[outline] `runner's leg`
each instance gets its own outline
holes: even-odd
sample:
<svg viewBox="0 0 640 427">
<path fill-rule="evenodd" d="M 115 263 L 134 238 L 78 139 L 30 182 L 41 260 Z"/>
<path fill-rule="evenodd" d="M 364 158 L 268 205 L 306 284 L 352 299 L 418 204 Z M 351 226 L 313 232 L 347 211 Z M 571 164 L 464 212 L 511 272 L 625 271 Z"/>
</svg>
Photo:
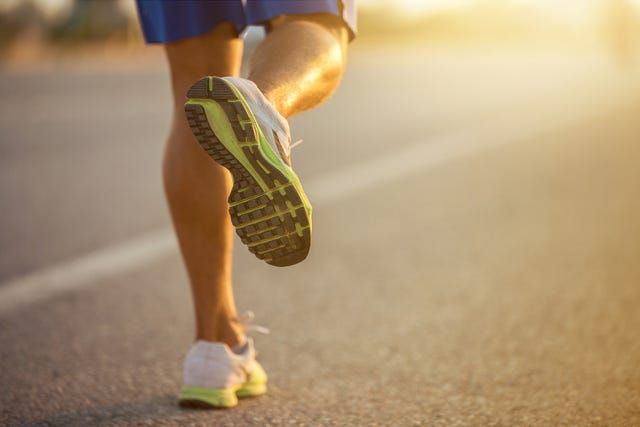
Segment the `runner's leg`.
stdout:
<svg viewBox="0 0 640 427">
<path fill-rule="evenodd" d="M 223 342 L 232 347 L 245 339 L 242 328 L 238 323 L 231 282 L 231 266 L 233 229 L 229 218 L 227 200 L 231 185 L 231 178 L 229 172 L 210 159 L 198 144 L 186 121 L 184 110 L 185 95 L 191 84 L 206 75 L 230 76 L 238 74 L 241 62 L 242 44 L 232 23 L 223 23 L 208 34 L 165 44 L 165 48 L 170 68 L 174 102 L 172 125 L 166 146 L 163 168 L 164 186 L 181 251 L 190 280 L 196 320 L 196 339 Z"/>
<path fill-rule="evenodd" d="M 251 58 L 249 79 L 254 82 L 282 115 L 287 118 L 316 106 L 328 99 L 337 87 L 345 69 L 348 38 L 348 28 L 341 18 L 335 15 L 322 13 L 302 15 L 282 15 L 270 20 L 270 30 L 264 40 L 256 49 Z"/>
</svg>

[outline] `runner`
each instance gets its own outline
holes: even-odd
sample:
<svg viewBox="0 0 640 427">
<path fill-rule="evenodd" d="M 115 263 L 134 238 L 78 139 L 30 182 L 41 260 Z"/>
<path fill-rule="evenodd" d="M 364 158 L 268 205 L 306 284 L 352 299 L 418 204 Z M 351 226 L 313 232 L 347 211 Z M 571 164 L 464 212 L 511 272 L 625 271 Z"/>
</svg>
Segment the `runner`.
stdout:
<svg viewBox="0 0 640 427">
<path fill-rule="evenodd" d="M 290 161 L 291 137 L 287 119 L 324 102 L 337 87 L 345 68 L 347 44 L 355 36 L 355 0 L 257 0 L 201 1 L 138 0 L 137 4 L 143 32 L 148 43 L 163 43 L 170 68 L 174 103 L 172 124 L 165 151 L 163 170 L 165 189 L 177 237 L 190 280 L 196 319 L 196 341 L 186 357 L 184 368 L 184 385 L 180 395 L 180 405 L 203 407 L 231 407 L 237 405 L 237 397 L 256 396 L 266 392 L 267 375 L 255 359 L 254 342 L 244 333 L 247 325 L 238 318 L 233 296 L 231 277 L 232 230 L 234 226 L 243 243 L 259 258 L 272 265 L 287 266 L 301 261 L 308 255 L 312 231 L 311 206 Z M 265 25 L 268 34 L 251 56 L 248 79 L 239 78 L 243 44 L 238 35 L 249 25 Z"/>
</svg>

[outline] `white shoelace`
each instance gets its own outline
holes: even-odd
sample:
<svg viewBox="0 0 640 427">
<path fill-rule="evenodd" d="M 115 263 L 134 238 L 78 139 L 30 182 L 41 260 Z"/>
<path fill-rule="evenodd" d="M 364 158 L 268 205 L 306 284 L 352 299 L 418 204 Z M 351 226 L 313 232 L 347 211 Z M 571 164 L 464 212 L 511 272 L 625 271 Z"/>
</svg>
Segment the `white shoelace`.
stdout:
<svg viewBox="0 0 640 427">
<path fill-rule="evenodd" d="M 270 333 L 270 330 L 266 327 L 260 325 L 252 324 L 255 317 L 254 313 L 250 310 L 247 310 L 241 315 L 239 320 L 245 331 L 245 332 L 249 332 L 254 331 L 265 335 Z"/>
<path fill-rule="evenodd" d="M 290 145 L 290 150 L 301 144 L 303 141 L 304 140 L 300 139 L 296 141 L 291 144 Z"/>
</svg>

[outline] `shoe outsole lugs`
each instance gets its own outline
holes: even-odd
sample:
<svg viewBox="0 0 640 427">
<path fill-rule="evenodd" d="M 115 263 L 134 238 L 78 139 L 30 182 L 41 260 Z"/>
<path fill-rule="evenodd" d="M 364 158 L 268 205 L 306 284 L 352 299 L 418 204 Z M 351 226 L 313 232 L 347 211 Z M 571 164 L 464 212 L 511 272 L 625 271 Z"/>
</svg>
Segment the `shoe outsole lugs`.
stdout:
<svg viewBox="0 0 640 427">
<path fill-rule="evenodd" d="M 188 100 L 184 107 L 189 125 L 201 146 L 212 159 L 229 170 L 233 177 L 234 184 L 228 200 L 231 219 L 241 240 L 255 256 L 274 266 L 287 266 L 295 264 L 305 259 L 309 251 L 311 240 L 311 208 L 295 173 L 284 165 L 276 165 L 264 154 L 265 144 L 260 144 L 261 131 L 248 105 L 239 92 L 225 80 L 217 77 L 205 77 L 194 84 L 187 93 Z"/>
</svg>

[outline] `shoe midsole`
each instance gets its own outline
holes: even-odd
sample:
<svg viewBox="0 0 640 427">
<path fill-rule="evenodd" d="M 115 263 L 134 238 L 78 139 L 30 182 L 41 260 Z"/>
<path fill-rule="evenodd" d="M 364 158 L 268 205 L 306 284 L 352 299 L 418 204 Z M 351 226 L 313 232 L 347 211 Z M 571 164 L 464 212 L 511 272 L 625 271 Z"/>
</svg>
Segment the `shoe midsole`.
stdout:
<svg viewBox="0 0 640 427">
<path fill-rule="evenodd" d="M 294 187 L 298 193 L 308 215 L 311 216 L 312 208 L 310 203 L 295 172 L 282 161 L 275 163 L 272 159 L 278 156 L 273 150 L 267 141 L 250 108 L 239 91 L 233 86 L 225 82 L 238 98 L 249 116 L 256 135 L 256 142 L 242 142 L 237 140 L 231 124 L 226 113 L 216 100 L 209 99 L 191 98 L 186 103 L 203 106 L 209 125 L 218 138 L 220 142 L 241 164 L 251 175 L 265 192 L 272 191 L 273 187 L 267 184 L 249 161 L 241 147 L 245 145 L 251 145 L 258 148 L 261 154 L 261 160 L 267 161 L 272 166 L 279 170 Z"/>
</svg>

